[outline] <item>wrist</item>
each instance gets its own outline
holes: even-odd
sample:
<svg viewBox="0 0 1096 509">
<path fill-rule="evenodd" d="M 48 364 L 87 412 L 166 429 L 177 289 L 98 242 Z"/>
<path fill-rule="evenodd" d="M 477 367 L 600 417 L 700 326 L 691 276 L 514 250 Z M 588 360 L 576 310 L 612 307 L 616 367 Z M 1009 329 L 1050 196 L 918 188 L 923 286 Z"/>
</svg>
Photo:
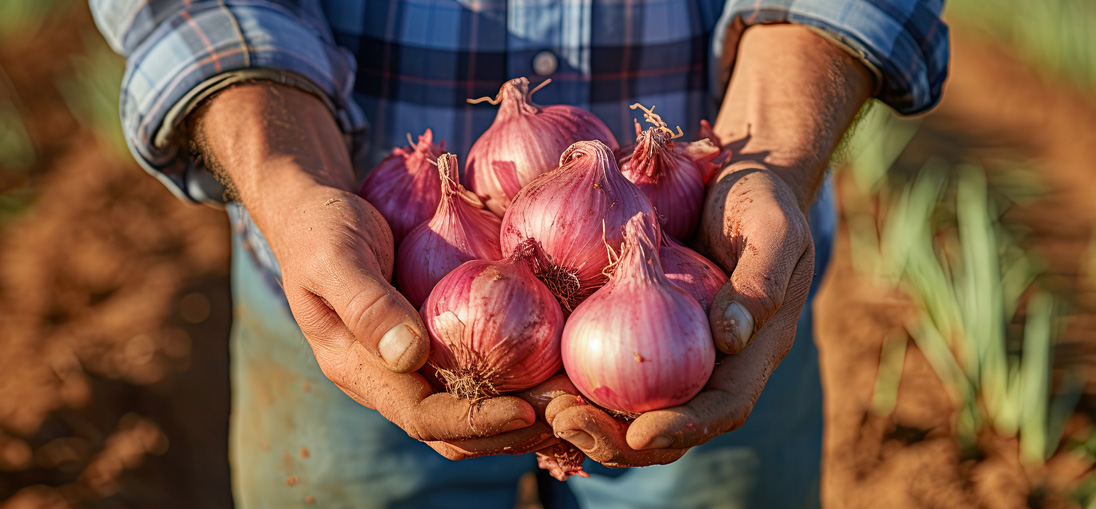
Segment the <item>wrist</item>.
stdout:
<svg viewBox="0 0 1096 509">
<path fill-rule="evenodd" d="M 268 203 L 278 203 L 294 195 L 325 187 L 350 191 L 355 181 L 348 151 L 334 118 L 324 103 L 314 96 L 298 89 L 269 82 L 257 82 L 238 85 L 224 90 L 205 101 L 188 119 L 188 132 L 195 147 L 208 167 L 227 187 L 231 198 L 239 201 L 254 213 L 262 211 Z"/>
<path fill-rule="evenodd" d="M 710 181 L 709 186 L 717 186 L 719 182 L 735 172 L 746 170 L 759 170 L 776 176 L 795 197 L 801 211 L 805 214 L 813 201 L 816 192 L 825 176 L 826 169 L 824 165 L 807 162 L 787 160 L 783 164 L 751 158 L 736 156 L 717 173 Z"/>
</svg>

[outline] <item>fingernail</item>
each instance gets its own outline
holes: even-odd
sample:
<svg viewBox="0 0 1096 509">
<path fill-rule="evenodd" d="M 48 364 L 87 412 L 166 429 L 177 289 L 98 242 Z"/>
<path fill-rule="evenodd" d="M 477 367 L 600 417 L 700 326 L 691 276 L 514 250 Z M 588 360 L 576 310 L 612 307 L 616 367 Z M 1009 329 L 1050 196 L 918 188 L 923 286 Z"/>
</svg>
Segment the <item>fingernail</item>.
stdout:
<svg viewBox="0 0 1096 509">
<path fill-rule="evenodd" d="M 404 354 L 407 352 L 413 341 L 418 340 L 418 335 L 406 324 L 398 324 L 387 331 L 381 339 L 378 345 L 379 352 L 383 360 L 393 369 L 401 369 L 400 361 Z"/>
<path fill-rule="evenodd" d="M 569 442 L 580 449 L 587 450 L 593 448 L 596 444 L 596 442 L 592 436 L 585 432 L 577 430 L 566 430 L 558 433 L 558 437 Z"/>
<path fill-rule="evenodd" d="M 507 422 L 502 428 L 500 433 L 505 432 L 513 431 L 525 428 L 533 424 L 521 419 L 514 419 Z"/>
<path fill-rule="evenodd" d="M 732 302 L 724 311 L 722 328 L 725 333 L 716 335 L 717 346 L 723 351 L 731 354 L 739 352 L 748 345 L 752 337 L 754 328 L 754 321 L 749 312 L 739 302 Z"/>
<path fill-rule="evenodd" d="M 671 445 L 671 441 L 668 437 L 662 436 L 657 436 L 641 449 L 663 449 L 668 447 Z"/>
</svg>

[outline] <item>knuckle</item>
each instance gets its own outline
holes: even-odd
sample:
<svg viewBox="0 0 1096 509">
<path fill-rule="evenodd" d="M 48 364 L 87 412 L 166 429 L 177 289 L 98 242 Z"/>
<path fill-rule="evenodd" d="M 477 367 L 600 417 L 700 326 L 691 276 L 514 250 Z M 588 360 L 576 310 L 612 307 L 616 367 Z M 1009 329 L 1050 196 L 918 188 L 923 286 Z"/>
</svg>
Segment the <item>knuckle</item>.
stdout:
<svg viewBox="0 0 1096 509">
<path fill-rule="evenodd" d="M 393 307 L 391 292 L 386 289 L 379 289 L 368 282 L 347 300 L 347 308 L 344 312 L 345 322 L 348 328 L 353 331 L 359 331 L 368 326 L 377 323 L 376 316 L 384 314 L 385 310 Z"/>
<path fill-rule="evenodd" d="M 396 424 L 412 439 L 422 442 L 431 442 L 437 440 L 418 417 L 416 410 L 417 406 L 398 408 L 392 417 L 385 415 L 390 421 Z"/>
<path fill-rule="evenodd" d="M 410 438 L 422 442 L 427 442 L 434 438 L 427 433 L 425 431 L 418 423 L 405 421 L 405 423 L 402 428 Z"/>
</svg>

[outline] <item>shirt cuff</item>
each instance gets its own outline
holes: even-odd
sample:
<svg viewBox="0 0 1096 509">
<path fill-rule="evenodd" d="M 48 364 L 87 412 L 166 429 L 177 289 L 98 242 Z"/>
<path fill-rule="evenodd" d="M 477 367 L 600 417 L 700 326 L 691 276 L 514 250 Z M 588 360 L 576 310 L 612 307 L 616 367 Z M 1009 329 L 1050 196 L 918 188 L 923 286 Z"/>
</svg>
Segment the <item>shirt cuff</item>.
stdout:
<svg viewBox="0 0 1096 509">
<path fill-rule="evenodd" d="M 717 26 L 713 40 L 713 52 L 718 90 L 725 90 L 738 40 L 744 29 L 754 24 L 775 23 L 794 23 L 810 27 L 863 62 L 877 77 L 876 97 L 902 114 L 916 114 L 930 109 L 938 103 L 947 74 L 949 52 L 948 27 L 939 17 L 943 2 L 904 0 L 729 0 Z"/>
<path fill-rule="evenodd" d="M 189 201 L 220 203 L 224 190 L 201 165 L 190 157 L 186 141 L 178 129 L 187 114 L 202 100 L 232 84 L 251 79 L 263 79 L 294 86 L 322 98 L 331 109 L 340 127 L 349 139 L 362 140 L 366 125 L 364 116 L 351 98 L 355 69 L 354 57 L 304 25 L 290 13 L 275 5 L 207 6 L 181 10 L 175 19 L 162 23 L 129 58 L 122 88 L 121 111 L 124 132 L 131 151 L 142 167 L 159 179 L 179 197 Z"/>
</svg>

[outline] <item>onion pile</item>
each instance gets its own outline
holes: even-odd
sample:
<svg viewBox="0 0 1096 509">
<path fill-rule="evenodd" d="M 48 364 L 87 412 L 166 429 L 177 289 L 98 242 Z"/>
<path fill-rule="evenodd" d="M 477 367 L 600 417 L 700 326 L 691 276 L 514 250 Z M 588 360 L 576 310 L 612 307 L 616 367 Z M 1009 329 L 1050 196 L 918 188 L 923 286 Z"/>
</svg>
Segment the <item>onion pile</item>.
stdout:
<svg viewBox="0 0 1096 509">
<path fill-rule="evenodd" d="M 540 175 L 556 167 L 560 155 L 573 143 L 584 140 L 600 140 L 614 150 L 620 148 L 611 131 L 598 117 L 583 109 L 568 105 L 538 106 L 531 101 L 532 94 L 551 80 L 546 81 L 530 92 L 528 79 L 521 77 L 504 83 L 495 99 L 481 98 L 469 102 L 488 102 L 500 106 L 494 122 L 472 146 L 466 160 L 466 183 L 483 200 L 491 211 L 502 216 L 519 190 Z"/>
<path fill-rule="evenodd" d="M 396 274 L 399 288 L 412 304 L 419 308 L 439 280 L 464 262 L 477 259 L 496 260 L 502 258 L 498 239 L 500 224 L 499 218 L 485 209 L 479 199 L 459 184 L 456 156 L 452 154 L 444 154 L 437 159 L 437 170 L 441 180 L 440 190 L 441 198 L 432 218 L 411 231 L 399 247 L 396 257 Z"/>
<path fill-rule="evenodd" d="M 562 363 L 559 343 L 564 321 L 560 307 L 551 293 L 532 273 L 529 262 L 540 248 L 536 240 L 530 239 L 519 246 L 508 259 L 501 261 L 472 260 L 461 265 L 440 280 L 422 307 L 421 315 L 431 338 L 430 362 L 442 378 L 448 391 L 460 397 L 472 399 L 531 388 L 546 380 L 558 371 Z"/>
<path fill-rule="evenodd" d="M 571 310 L 607 281 L 604 271 L 610 263 L 608 246 L 619 246 L 623 240 L 622 227 L 631 217 L 638 213 L 654 218 L 654 210 L 641 191 L 621 174 L 609 147 L 598 141 L 582 141 L 574 144 L 562 154 L 558 168 L 540 177 L 521 190 L 503 219 L 501 245 L 504 254 L 510 254 L 524 239 L 535 238 L 541 242 L 551 262 L 540 274 L 566 310 Z"/>
<path fill-rule="evenodd" d="M 422 370 L 436 389 L 474 400 L 522 391 L 523 398 L 555 386 L 544 383 L 562 370 L 587 400 L 620 417 L 686 403 L 705 386 L 714 368 L 715 352 L 706 310 L 728 278 L 717 265 L 680 243 L 696 230 L 708 178 L 729 152 L 702 121 L 700 142 L 683 142 L 651 108 L 643 117 L 654 126 L 643 132 L 636 121 L 636 146 L 620 151 L 606 125 L 586 110 L 569 106 L 537 106 L 530 101 L 529 81 L 520 77 L 503 85 L 496 99 L 485 99 L 500 108 L 493 124 L 473 145 L 467 160 L 468 191 L 460 185 L 456 155 L 441 153 L 428 129 L 415 147 L 396 148 L 364 183 L 360 194 L 382 211 L 400 242 L 395 267 L 397 287 L 419 310 L 432 342 L 429 363 Z M 557 478 L 583 474 L 584 454 L 568 442 L 537 451 L 538 464 Z M 427 168 L 435 158 L 440 183 Z"/>
<path fill-rule="evenodd" d="M 635 183 L 649 200 L 659 215 L 662 228 L 675 238 L 686 239 L 692 236 L 699 220 L 704 197 L 706 179 L 715 170 L 711 161 L 721 152 L 710 140 L 704 139 L 690 143 L 673 141 L 683 135 L 680 126 L 676 135 L 653 109 L 647 109 L 639 104 L 632 104 L 632 109 L 639 108 L 643 110 L 645 119 L 654 126 L 642 132 L 637 120 L 635 127 L 637 136 L 635 145 L 618 152 L 618 160 L 621 171 L 631 182 Z"/>
<path fill-rule="evenodd" d="M 413 228 L 433 217 L 441 196 L 441 191 L 437 184 L 434 161 L 445 151 L 445 141 L 434 145 L 432 131 L 428 128 L 423 135 L 419 136 L 417 144 L 413 143 L 408 133 L 408 147 L 397 147 L 371 171 L 357 193 L 378 210 L 390 226 L 397 247 Z"/>
<path fill-rule="evenodd" d="M 705 385 L 714 369 L 715 351 L 706 313 L 694 298 L 671 282 L 664 274 L 659 259 L 657 223 L 640 213 L 627 223 L 621 258 L 615 265 L 610 281 L 575 309 L 565 324 L 562 341 L 563 364 L 571 381 L 587 399 L 614 412 L 633 414 L 679 405 L 692 399 Z"/>
</svg>

